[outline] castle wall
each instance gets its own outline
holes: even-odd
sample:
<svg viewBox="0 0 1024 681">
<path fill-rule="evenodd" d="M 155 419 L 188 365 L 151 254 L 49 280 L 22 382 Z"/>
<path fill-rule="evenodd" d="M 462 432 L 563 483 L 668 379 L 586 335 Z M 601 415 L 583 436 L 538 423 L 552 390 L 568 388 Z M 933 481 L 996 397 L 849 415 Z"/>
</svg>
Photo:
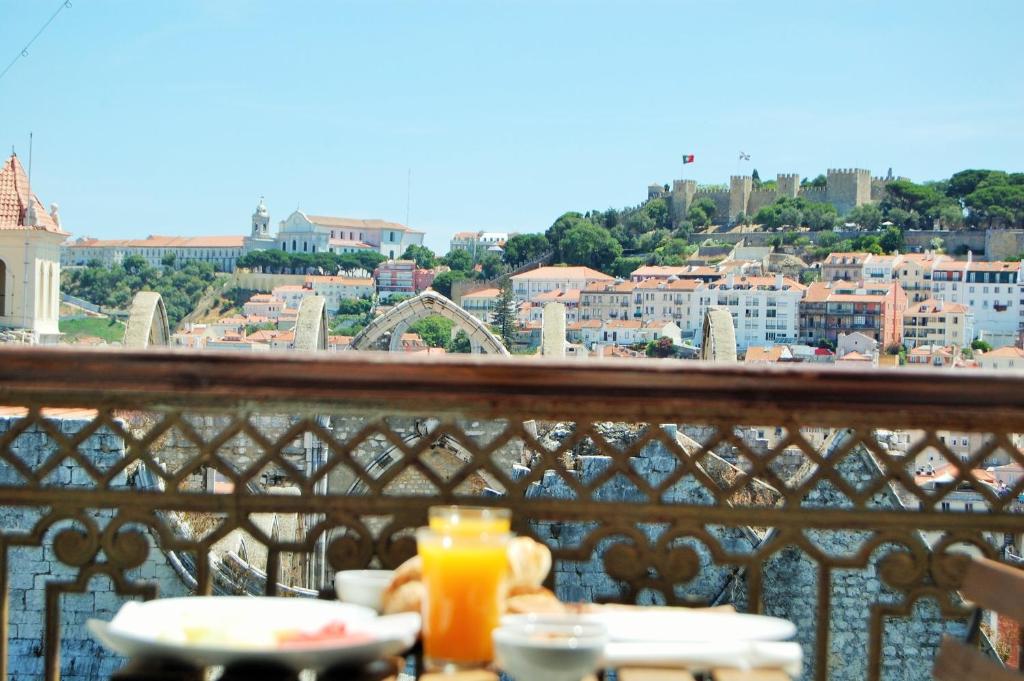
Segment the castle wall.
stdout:
<svg viewBox="0 0 1024 681">
<path fill-rule="evenodd" d="M 753 217 L 762 208 L 774 203 L 782 195 L 773 190 L 756 190 L 751 192 L 748 203 L 746 215 Z"/>
<path fill-rule="evenodd" d="M 716 206 L 715 215 L 712 222 L 720 222 L 729 219 L 730 213 L 730 192 L 718 190 L 707 191 L 705 190 L 698 190 L 693 197 L 693 202 L 703 198 L 707 198 L 712 200 Z"/>
<path fill-rule="evenodd" d="M 739 214 L 748 212 L 748 206 L 750 197 L 752 190 L 752 178 L 749 176 L 730 176 L 729 208 L 728 217 L 729 222 L 733 222 Z"/>
<path fill-rule="evenodd" d="M 800 188 L 800 176 L 797 174 L 778 174 L 776 178 L 777 188 L 778 197 L 797 198 Z"/>
<path fill-rule="evenodd" d="M 691 180 L 675 180 L 673 183 L 671 193 L 669 197 L 669 204 L 671 215 L 673 225 L 677 225 L 686 219 L 686 216 L 697 189 L 696 182 Z"/>
<path fill-rule="evenodd" d="M 834 205 L 841 216 L 848 213 L 854 208 L 871 200 L 871 179 L 869 171 L 861 169 L 827 169 L 827 200 Z"/>
</svg>

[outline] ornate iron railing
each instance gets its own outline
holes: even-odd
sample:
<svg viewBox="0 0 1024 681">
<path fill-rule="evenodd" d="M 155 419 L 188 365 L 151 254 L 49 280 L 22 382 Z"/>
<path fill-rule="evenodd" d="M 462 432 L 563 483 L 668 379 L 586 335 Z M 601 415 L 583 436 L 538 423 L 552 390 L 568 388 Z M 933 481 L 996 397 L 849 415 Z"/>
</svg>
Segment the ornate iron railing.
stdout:
<svg viewBox="0 0 1024 681">
<path fill-rule="evenodd" d="M 850 371 L 793 366 L 781 368 L 657 361 L 592 362 L 470 357 L 417 360 L 389 354 L 255 355 L 12 349 L 0 350 L 0 617 L 0 677 L 98 678 L 120 663 L 94 648 L 81 627 L 87 616 L 110 617 L 124 597 L 226 592 L 308 594 L 326 585 L 334 569 L 398 564 L 415 550 L 409 531 L 424 522 L 428 506 L 444 501 L 509 506 L 517 529 L 551 545 L 557 564 L 550 583 L 563 598 L 687 604 L 732 603 L 742 610 L 780 615 L 797 623 L 810 679 L 927 678 L 940 633 L 958 631 L 968 610 L 956 592 L 967 549 L 998 558 L 1020 552 L 1022 481 L 1006 486 L 972 470 L 983 464 L 1024 463 L 1015 434 L 1024 431 L 1024 376 L 924 370 Z"/>
</svg>

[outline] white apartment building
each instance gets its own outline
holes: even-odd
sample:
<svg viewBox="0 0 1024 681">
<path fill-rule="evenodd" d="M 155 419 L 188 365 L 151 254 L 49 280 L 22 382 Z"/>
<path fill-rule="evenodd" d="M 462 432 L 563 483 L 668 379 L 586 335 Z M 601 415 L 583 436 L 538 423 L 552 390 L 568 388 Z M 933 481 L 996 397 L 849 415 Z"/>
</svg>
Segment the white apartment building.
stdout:
<svg viewBox="0 0 1024 681">
<path fill-rule="evenodd" d="M 1024 349 L 1012 346 L 1006 346 L 984 353 L 980 352 L 976 352 L 974 357 L 982 369 L 993 370 L 1020 370 L 1024 369 Z"/>
<path fill-rule="evenodd" d="M 514 275 L 510 277 L 515 297 L 518 301 L 532 301 L 539 295 L 553 291 L 560 291 L 583 290 L 590 284 L 602 282 L 609 283 L 614 281 L 613 277 L 588 267 L 580 266 L 545 266 Z"/>
<path fill-rule="evenodd" d="M 475 260 L 487 253 L 494 253 L 499 255 L 503 252 L 505 244 L 513 233 L 494 231 L 469 231 L 455 233 L 450 242 L 450 251 L 464 250 L 469 252 Z"/>
<path fill-rule="evenodd" d="M 305 286 L 312 290 L 313 294 L 324 297 L 327 310 L 332 313 L 337 311 L 342 300 L 364 298 L 372 298 L 375 291 L 373 279 L 369 278 L 350 278 L 335 276 L 310 276 L 306 278 Z"/>
<path fill-rule="evenodd" d="M 983 338 L 994 346 L 1015 345 L 1024 316 L 1024 308 L 1020 304 L 1022 289 L 1019 278 L 1020 263 L 1000 261 L 986 262 L 975 261 L 968 255 L 967 261 L 949 261 L 936 265 L 932 274 L 932 297 L 940 300 L 968 305 L 973 315 L 975 337 Z"/>
<path fill-rule="evenodd" d="M 580 332 L 581 341 L 588 348 L 607 345 L 628 346 L 643 344 L 665 337 L 670 337 L 675 345 L 681 345 L 681 330 L 674 322 L 667 320 L 652 320 L 645 322 L 638 320 L 606 320 L 597 325 L 585 325 L 581 327 Z"/>
<path fill-rule="evenodd" d="M 246 317 L 253 316 L 265 317 L 269 319 L 276 320 L 285 307 L 284 301 L 270 294 L 254 294 L 243 306 L 243 312 Z"/>
<path fill-rule="evenodd" d="M 497 288 L 488 288 L 476 291 L 461 296 L 459 303 L 463 309 L 484 323 L 491 323 L 493 318 L 493 313 L 500 295 L 500 290 Z"/>
<path fill-rule="evenodd" d="M 310 295 L 314 295 L 312 289 L 296 284 L 286 284 L 273 287 L 271 294 L 274 298 L 282 300 L 286 309 L 297 310 L 301 303 L 302 299 Z"/>
<path fill-rule="evenodd" d="M 706 284 L 705 307 L 715 305 L 725 307 L 732 314 L 738 351 L 743 352 L 749 345 L 763 345 L 786 341 L 793 342 L 798 337 L 799 325 L 799 306 L 806 287 L 791 279 L 778 274 L 772 276 L 735 277 L 731 275 L 720 281 Z"/>
</svg>

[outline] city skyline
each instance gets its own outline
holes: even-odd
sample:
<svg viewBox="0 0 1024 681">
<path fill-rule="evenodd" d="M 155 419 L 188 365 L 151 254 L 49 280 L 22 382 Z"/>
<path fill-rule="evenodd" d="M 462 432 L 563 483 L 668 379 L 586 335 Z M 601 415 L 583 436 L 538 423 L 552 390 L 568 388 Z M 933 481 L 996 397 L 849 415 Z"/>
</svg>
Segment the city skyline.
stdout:
<svg viewBox="0 0 1024 681">
<path fill-rule="evenodd" d="M 27 161 L 29 131 L 34 132 L 34 189 L 45 202 L 59 202 L 64 223 L 75 235 L 101 238 L 245 233 L 258 198 L 264 195 L 274 224 L 299 207 L 312 213 L 406 221 L 407 174 L 412 169 L 410 225 L 427 233 L 426 245 L 444 252 L 452 232 L 469 230 L 542 231 L 563 211 L 635 205 L 644 199 L 647 184 L 683 177 L 682 153 L 697 155 L 684 176 L 703 182 L 726 183 L 730 174 L 794 172 L 811 177 L 831 167 L 860 167 L 928 181 L 971 166 L 1013 170 L 1024 149 L 1024 90 L 1013 35 L 1024 9 L 1011 2 L 989 3 L 983 13 L 954 3 L 908 3 L 896 8 L 873 2 L 837 10 L 804 3 L 783 9 L 730 3 L 622 5 L 457 3 L 305 4 L 296 9 L 264 3 L 189 3 L 167 7 L 81 2 L 63 12 L 0 82 L 4 138 Z M 20 7 L 0 29 L 0 44 L 23 46 L 55 8 L 37 3 Z"/>
</svg>

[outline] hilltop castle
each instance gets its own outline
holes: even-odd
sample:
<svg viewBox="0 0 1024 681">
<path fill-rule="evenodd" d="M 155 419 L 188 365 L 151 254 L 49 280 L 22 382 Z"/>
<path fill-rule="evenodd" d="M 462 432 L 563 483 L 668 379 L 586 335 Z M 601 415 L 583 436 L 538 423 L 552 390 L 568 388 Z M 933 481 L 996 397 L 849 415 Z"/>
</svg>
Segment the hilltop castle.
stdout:
<svg viewBox="0 0 1024 681">
<path fill-rule="evenodd" d="M 670 192 L 656 183 L 648 186 L 648 200 L 665 197 L 669 199 L 673 224 L 677 224 L 684 220 L 692 203 L 701 198 L 710 198 L 716 206 L 716 222 L 727 216 L 729 223 L 735 222 L 739 215 L 753 216 L 757 211 L 783 197 L 795 198 L 800 197 L 810 202 L 832 204 L 841 216 L 862 204 L 879 201 L 884 197 L 886 184 L 895 179 L 890 171 L 887 177 L 871 177 L 870 171 L 862 169 L 827 169 L 825 187 L 802 185 L 799 174 L 777 174 L 775 188 L 755 188 L 752 176 L 745 175 L 731 176 L 728 190 L 715 188 L 709 189 L 699 188 L 695 180 L 674 180 Z"/>
</svg>

